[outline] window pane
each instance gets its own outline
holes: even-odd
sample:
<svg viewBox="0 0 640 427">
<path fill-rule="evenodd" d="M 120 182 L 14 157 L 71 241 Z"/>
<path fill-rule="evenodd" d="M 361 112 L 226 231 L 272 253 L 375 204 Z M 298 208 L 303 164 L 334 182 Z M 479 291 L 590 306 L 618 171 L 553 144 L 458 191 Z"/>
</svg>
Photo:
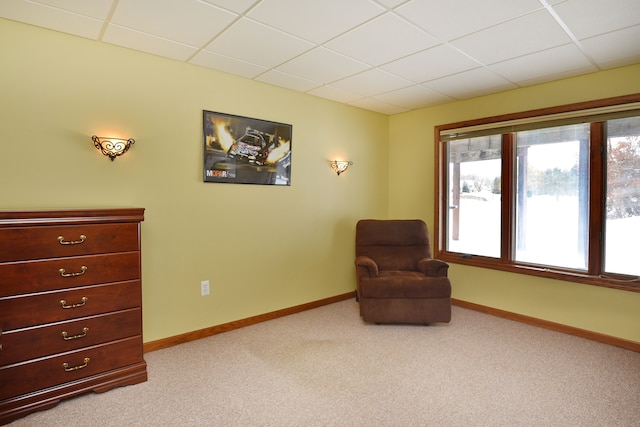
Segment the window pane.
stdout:
<svg viewBox="0 0 640 427">
<path fill-rule="evenodd" d="M 490 136 L 451 141 L 447 143 L 448 184 L 447 251 L 494 257 L 500 257 L 501 219 L 501 135 Z"/>
<path fill-rule="evenodd" d="M 588 229 L 589 149 L 589 123 L 551 128 L 541 129 L 516 133 L 516 202 L 515 259 L 521 262 L 583 270 L 587 268 Z"/>
<path fill-rule="evenodd" d="M 640 117 L 624 118 L 607 122 L 607 156 L 605 250 L 605 263 L 604 268 L 606 272 L 640 276 L 640 263 L 638 259 L 637 242 L 640 242 Z"/>
</svg>

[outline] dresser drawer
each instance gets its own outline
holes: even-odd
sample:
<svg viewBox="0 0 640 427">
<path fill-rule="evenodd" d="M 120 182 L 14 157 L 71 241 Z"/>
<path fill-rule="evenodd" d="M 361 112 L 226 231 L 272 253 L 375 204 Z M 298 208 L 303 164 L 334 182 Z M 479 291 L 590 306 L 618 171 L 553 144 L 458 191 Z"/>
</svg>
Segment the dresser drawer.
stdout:
<svg viewBox="0 0 640 427">
<path fill-rule="evenodd" d="M 141 306 L 141 284 L 139 279 L 125 282 L 88 286 L 55 291 L 7 297 L 0 297 L 0 329 L 6 331 L 26 327 L 73 319 Z"/>
<path fill-rule="evenodd" d="M 0 264 L 0 297 L 34 292 L 68 288 L 92 284 L 113 282 L 140 278 L 140 252 L 125 252 L 115 254 L 95 255 L 35 261 L 23 261 Z"/>
<path fill-rule="evenodd" d="M 33 259 L 51 258 L 105 253 L 135 251 L 139 249 L 138 236 L 138 224 L 98 224 L 96 225 L 50 226 L 0 228 L 0 240 L 3 244 L 0 248 L 0 262 L 17 261 Z"/>
<path fill-rule="evenodd" d="M 134 336 L 139 335 L 142 327 L 141 320 L 141 308 L 135 308 L 101 315 L 84 317 L 83 318 L 28 328 L 6 331 L 0 335 L 0 342 L 2 346 L 0 353 L 0 365 L 5 365 L 78 349 L 85 347 Z"/>
<path fill-rule="evenodd" d="M 139 336 L 90 347 L 26 362 L 0 367 L 0 402 L 5 399 L 54 386 L 134 364 L 143 361 L 141 337 Z"/>
</svg>

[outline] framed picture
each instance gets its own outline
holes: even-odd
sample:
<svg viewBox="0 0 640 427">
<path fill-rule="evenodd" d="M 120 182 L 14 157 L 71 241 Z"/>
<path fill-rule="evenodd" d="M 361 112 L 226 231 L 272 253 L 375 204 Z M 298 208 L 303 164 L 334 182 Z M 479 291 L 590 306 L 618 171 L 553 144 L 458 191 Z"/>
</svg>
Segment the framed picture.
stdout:
<svg viewBox="0 0 640 427">
<path fill-rule="evenodd" d="M 221 113 L 203 110 L 203 136 L 204 154 L 203 177 L 205 182 L 275 185 L 291 186 L 291 151 L 292 125 Z"/>
</svg>

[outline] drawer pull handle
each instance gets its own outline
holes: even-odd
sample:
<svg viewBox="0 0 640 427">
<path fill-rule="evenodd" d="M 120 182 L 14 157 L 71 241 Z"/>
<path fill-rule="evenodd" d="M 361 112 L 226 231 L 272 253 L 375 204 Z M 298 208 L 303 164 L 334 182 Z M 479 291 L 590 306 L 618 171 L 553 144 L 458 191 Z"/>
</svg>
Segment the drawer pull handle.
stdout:
<svg viewBox="0 0 640 427">
<path fill-rule="evenodd" d="M 66 300 L 61 300 L 60 303 L 62 308 L 64 309 L 68 309 L 80 307 L 84 306 L 87 303 L 88 299 L 87 297 L 82 297 L 81 302 L 76 304 L 67 305 L 67 304 Z"/>
<path fill-rule="evenodd" d="M 86 235 L 80 235 L 78 240 L 65 241 L 63 236 L 58 236 L 58 242 L 62 245 L 74 245 L 83 243 L 86 239 Z"/>
<path fill-rule="evenodd" d="M 84 359 L 84 363 L 81 365 L 70 367 L 69 367 L 68 363 L 63 363 L 63 367 L 66 372 L 69 372 L 81 369 L 87 367 L 90 360 L 90 358 L 86 357 Z"/>
<path fill-rule="evenodd" d="M 72 340 L 84 337 L 87 335 L 89 329 L 88 327 L 84 327 L 81 333 L 70 337 L 66 331 L 61 332 L 63 333 L 61 334 L 64 340 Z"/>
<path fill-rule="evenodd" d="M 59 269 L 59 272 L 62 277 L 73 277 L 82 275 L 86 272 L 88 268 L 86 266 L 82 266 L 80 272 L 78 272 L 66 273 L 66 270 L 63 268 Z"/>
</svg>

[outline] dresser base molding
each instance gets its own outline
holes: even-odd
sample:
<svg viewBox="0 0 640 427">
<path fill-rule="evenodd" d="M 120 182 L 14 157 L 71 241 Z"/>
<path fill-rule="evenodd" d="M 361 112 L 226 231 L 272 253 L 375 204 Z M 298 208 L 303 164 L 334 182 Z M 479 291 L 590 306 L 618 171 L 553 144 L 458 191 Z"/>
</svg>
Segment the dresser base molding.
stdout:
<svg viewBox="0 0 640 427">
<path fill-rule="evenodd" d="M 46 389 L 23 395 L 0 402 L 0 425 L 6 424 L 34 412 L 51 408 L 57 405 L 61 400 L 89 392 L 103 393 L 115 387 L 132 385 L 147 381 L 146 361 L 141 363 L 108 372 Z"/>
</svg>

